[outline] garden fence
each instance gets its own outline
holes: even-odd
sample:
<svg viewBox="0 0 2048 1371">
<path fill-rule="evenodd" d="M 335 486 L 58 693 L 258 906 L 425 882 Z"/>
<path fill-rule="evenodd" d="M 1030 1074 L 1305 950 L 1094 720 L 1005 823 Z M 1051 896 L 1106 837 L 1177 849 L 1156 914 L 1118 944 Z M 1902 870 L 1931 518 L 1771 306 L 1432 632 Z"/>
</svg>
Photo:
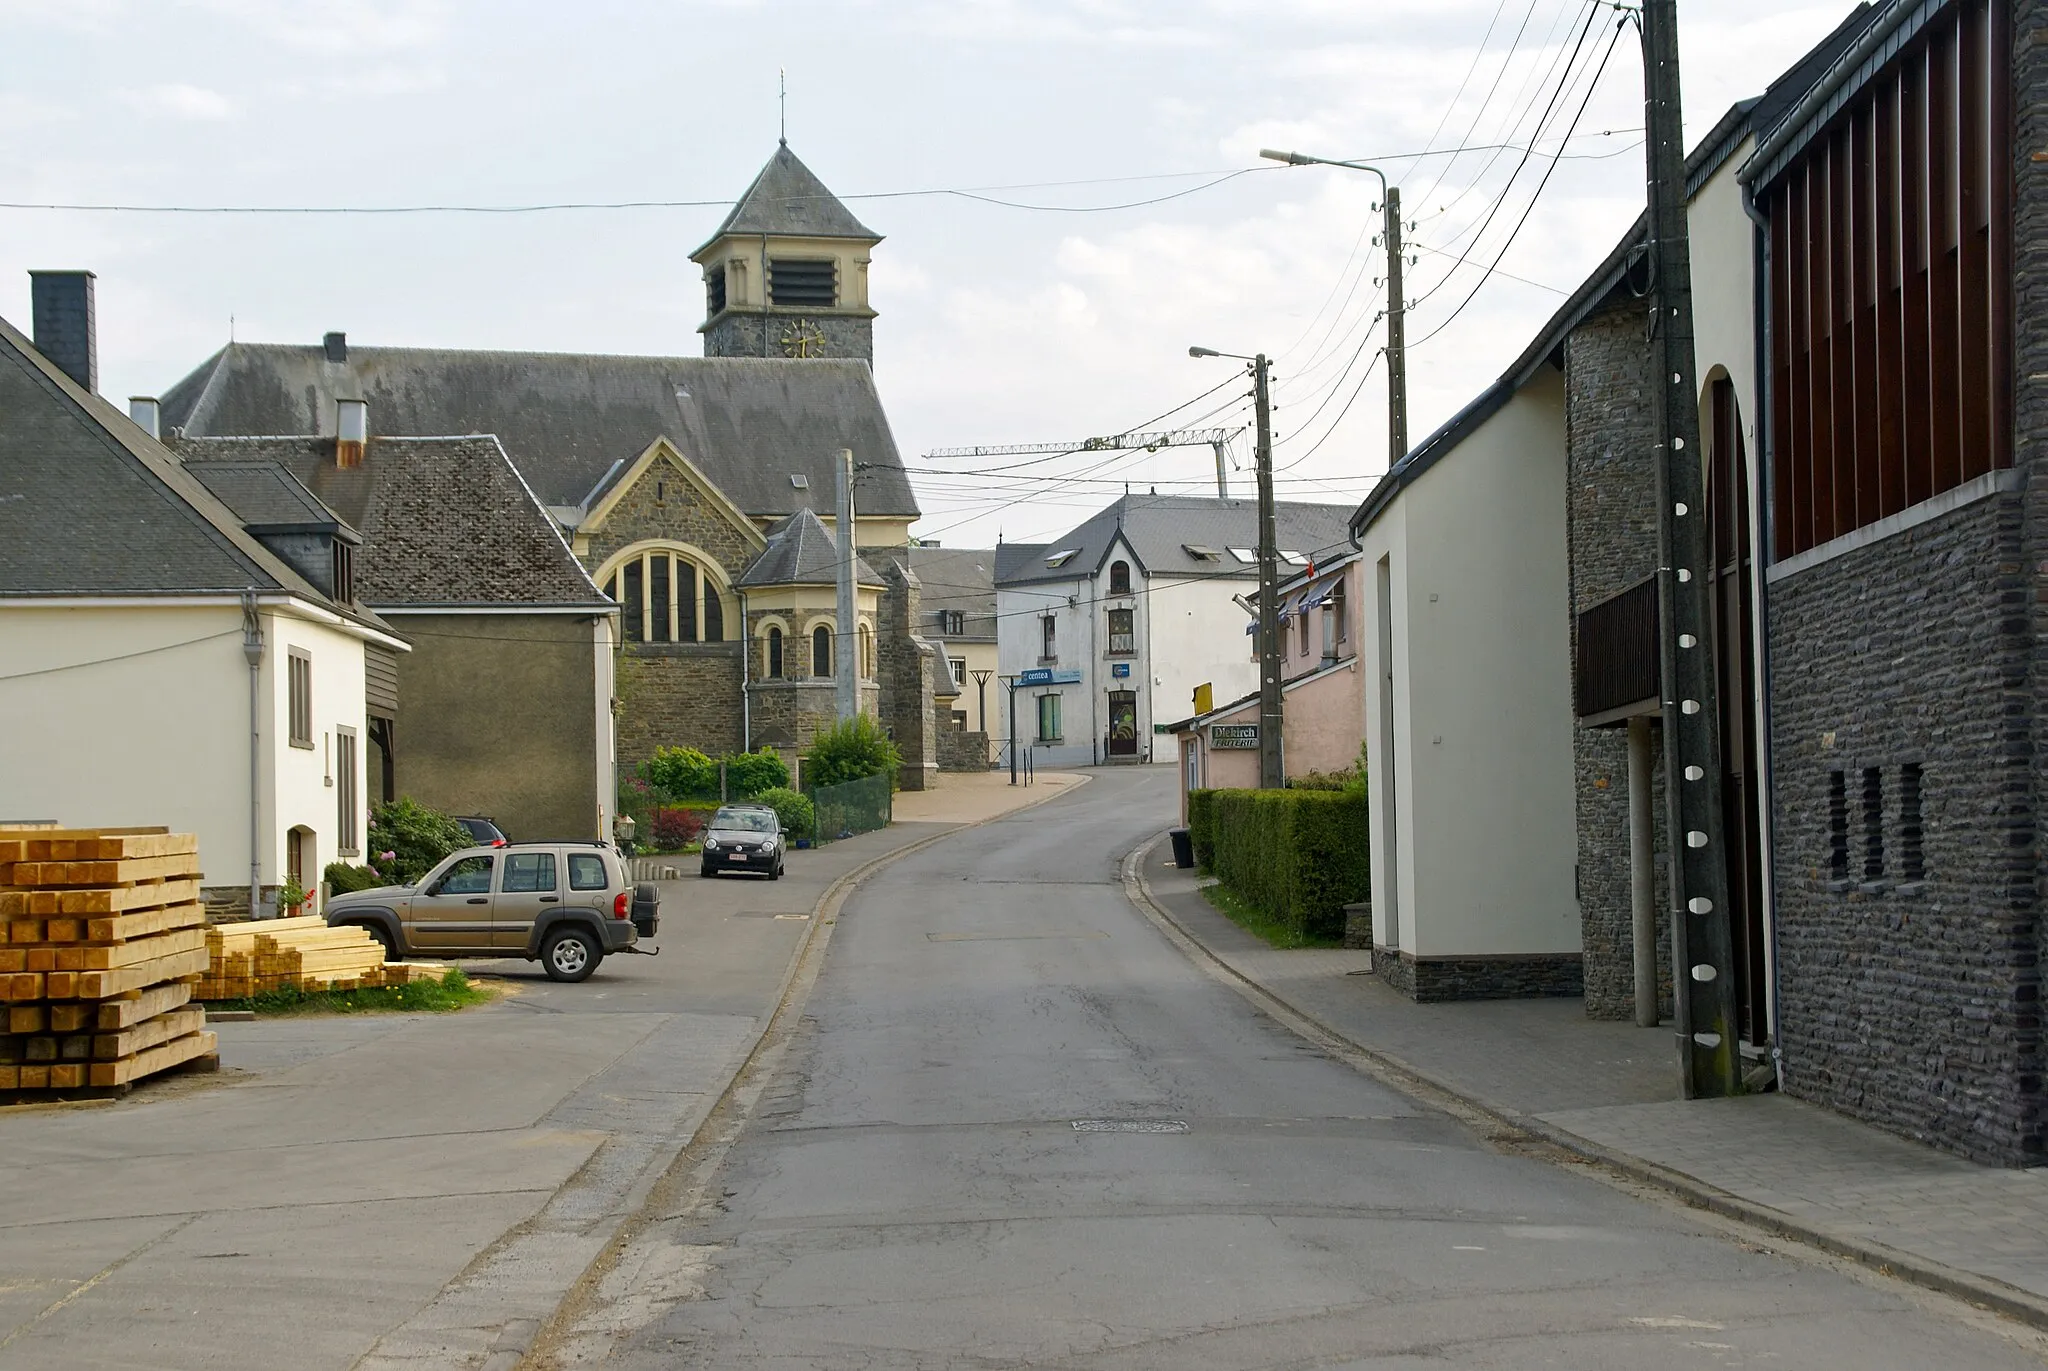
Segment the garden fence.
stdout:
<svg viewBox="0 0 2048 1371">
<path fill-rule="evenodd" d="M 892 820 L 893 785 L 891 777 L 885 774 L 837 784 L 805 788 L 817 811 L 817 841 L 819 845 L 886 827 Z"/>
</svg>

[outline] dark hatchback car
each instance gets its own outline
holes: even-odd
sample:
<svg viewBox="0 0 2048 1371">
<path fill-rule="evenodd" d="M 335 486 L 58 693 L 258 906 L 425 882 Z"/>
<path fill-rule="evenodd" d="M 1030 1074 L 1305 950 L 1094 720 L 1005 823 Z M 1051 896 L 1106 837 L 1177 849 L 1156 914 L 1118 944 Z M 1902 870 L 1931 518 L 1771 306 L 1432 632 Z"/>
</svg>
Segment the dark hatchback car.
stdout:
<svg viewBox="0 0 2048 1371">
<path fill-rule="evenodd" d="M 783 873 L 787 843 L 775 810 L 764 806 L 730 805 L 719 808 L 703 834 L 701 876 L 708 877 L 734 871 L 764 873 L 771 879 L 779 879 Z"/>
</svg>

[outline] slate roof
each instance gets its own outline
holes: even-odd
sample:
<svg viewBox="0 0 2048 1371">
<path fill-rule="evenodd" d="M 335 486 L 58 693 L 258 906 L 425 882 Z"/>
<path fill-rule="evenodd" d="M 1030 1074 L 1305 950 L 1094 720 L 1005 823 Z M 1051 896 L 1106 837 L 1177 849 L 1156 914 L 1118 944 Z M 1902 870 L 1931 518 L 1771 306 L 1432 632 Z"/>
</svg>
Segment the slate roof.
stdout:
<svg viewBox="0 0 2048 1371">
<path fill-rule="evenodd" d="M 274 464 L 363 535 L 365 552 L 357 561 L 356 588 L 361 600 L 380 607 L 587 607 L 603 613 L 613 605 L 591 581 L 493 436 L 369 439 L 359 467 L 337 468 L 334 439 L 291 436 L 217 439 L 173 438 L 169 445 L 192 473 L 212 485 L 226 473 L 264 463 Z"/>
<path fill-rule="evenodd" d="M 372 614 L 336 604 L 248 533 L 237 516 L 160 445 L 105 400 L 79 387 L 40 354 L 27 337 L 0 318 L 0 596 L 141 596 L 191 594 L 288 593 L 385 632 L 389 628 Z"/>
<path fill-rule="evenodd" d="M 999 587 L 1031 572 L 1052 549 L 1050 544 L 1028 543 L 1000 543 L 995 551 L 995 579 Z"/>
<path fill-rule="evenodd" d="M 1227 549 L 1257 547 L 1257 500 L 1195 496 L 1130 495 L 1123 496 L 1070 532 L 1042 547 L 1033 558 L 1005 555 L 998 569 L 998 585 L 1070 580 L 1096 574 L 1106 562 L 1120 528 L 1146 575 L 1257 580 L 1257 564 L 1237 561 Z M 1353 506 L 1280 502 L 1275 505 L 1277 547 L 1308 555 L 1350 547 L 1345 528 Z M 1058 568 L 1047 567 L 1044 557 L 1073 548 L 1077 554 Z M 1219 555 L 1212 560 L 1189 553 L 1188 546 L 1214 549 Z"/>
<path fill-rule="evenodd" d="M 803 509 L 773 527 L 767 533 L 768 544 L 736 582 L 741 589 L 793 585 L 837 585 L 840 553 L 833 535 L 810 509 Z M 856 584 L 879 587 L 885 584 L 868 563 L 856 553 L 854 569 Z"/>
<path fill-rule="evenodd" d="M 329 362 L 321 345 L 230 343 L 162 396 L 162 429 L 195 437 L 294 435 L 333 437 L 336 398 L 364 399 L 371 435 L 433 437 L 493 433 L 544 505 L 582 507 L 618 464 L 634 461 L 659 436 L 665 436 L 750 517 L 777 518 L 805 506 L 812 492 L 833 490 L 837 452 L 850 447 L 861 465 L 859 497 L 862 513 L 916 518 L 919 510 L 868 365 L 852 359 L 691 358 L 348 346 L 346 361 Z M 809 490 L 792 487 L 792 474 L 808 477 Z"/>
<path fill-rule="evenodd" d="M 708 241 L 692 257 L 700 256 L 722 237 L 733 235 L 850 238 L 879 242 L 882 238 L 860 223 L 845 206 L 783 142 Z"/>
<path fill-rule="evenodd" d="M 966 615 L 963 634 L 934 633 L 951 641 L 994 640 L 996 612 L 995 577 L 997 549 L 910 548 L 910 567 L 921 583 L 920 607 L 938 622 L 938 611 L 958 611 Z"/>
<path fill-rule="evenodd" d="M 266 460 L 231 460 L 186 467 L 253 532 L 283 531 L 292 529 L 345 530 L 354 539 L 354 531 L 279 463 Z"/>
</svg>

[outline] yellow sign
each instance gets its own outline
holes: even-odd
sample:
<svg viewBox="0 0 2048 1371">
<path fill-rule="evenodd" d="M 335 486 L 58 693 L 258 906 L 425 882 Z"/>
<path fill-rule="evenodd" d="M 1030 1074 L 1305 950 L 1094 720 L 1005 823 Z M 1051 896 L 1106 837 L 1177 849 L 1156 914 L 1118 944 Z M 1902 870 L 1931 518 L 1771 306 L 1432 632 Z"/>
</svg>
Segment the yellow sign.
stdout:
<svg viewBox="0 0 2048 1371">
<path fill-rule="evenodd" d="M 1213 708 L 1213 684 L 1205 682 L 1195 687 L 1193 693 L 1193 707 L 1196 714 L 1201 715 L 1211 712 Z"/>
</svg>

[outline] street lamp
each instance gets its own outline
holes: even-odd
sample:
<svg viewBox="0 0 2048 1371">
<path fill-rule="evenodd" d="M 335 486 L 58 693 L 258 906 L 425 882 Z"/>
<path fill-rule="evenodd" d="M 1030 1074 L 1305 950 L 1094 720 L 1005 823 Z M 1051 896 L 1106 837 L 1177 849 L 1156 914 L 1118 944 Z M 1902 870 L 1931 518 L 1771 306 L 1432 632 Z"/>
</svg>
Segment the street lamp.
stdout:
<svg viewBox="0 0 2048 1371">
<path fill-rule="evenodd" d="M 1399 187 L 1391 186 L 1383 170 L 1362 162 L 1317 157 L 1297 152 L 1261 149 L 1260 157 L 1290 165 L 1324 165 L 1368 172 L 1378 177 L 1382 188 L 1383 214 L 1383 239 L 1387 254 L 1388 326 L 1386 350 L 1389 367 L 1389 466 L 1403 458 L 1407 451 L 1407 432 L 1405 354 L 1405 307 Z"/>
<path fill-rule="evenodd" d="M 1282 756 L 1283 708 L 1277 598 L 1277 541 L 1274 506 L 1268 358 L 1263 353 L 1248 357 L 1196 346 L 1188 350 L 1192 358 L 1217 357 L 1248 361 L 1254 376 L 1257 428 L 1256 462 L 1259 530 L 1258 534 L 1260 681 L 1260 730 L 1261 788 L 1280 788 L 1284 783 Z"/>
</svg>

